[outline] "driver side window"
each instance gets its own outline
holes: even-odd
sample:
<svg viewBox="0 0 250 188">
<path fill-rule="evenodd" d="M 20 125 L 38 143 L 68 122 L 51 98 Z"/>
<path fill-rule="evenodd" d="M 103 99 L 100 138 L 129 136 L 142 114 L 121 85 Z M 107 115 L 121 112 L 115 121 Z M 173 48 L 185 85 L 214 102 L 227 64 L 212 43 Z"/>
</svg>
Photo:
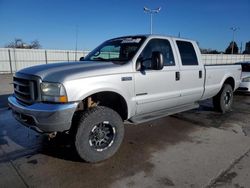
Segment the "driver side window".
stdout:
<svg viewBox="0 0 250 188">
<path fill-rule="evenodd" d="M 174 66 L 175 64 L 173 54 L 169 41 L 165 39 L 153 39 L 149 41 L 146 46 L 142 52 L 139 57 L 143 62 L 144 69 L 152 69 L 153 66 L 151 60 L 152 52 L 157 51 L 162 53 L 163 55 L 164 66 Z"/>
</svg>

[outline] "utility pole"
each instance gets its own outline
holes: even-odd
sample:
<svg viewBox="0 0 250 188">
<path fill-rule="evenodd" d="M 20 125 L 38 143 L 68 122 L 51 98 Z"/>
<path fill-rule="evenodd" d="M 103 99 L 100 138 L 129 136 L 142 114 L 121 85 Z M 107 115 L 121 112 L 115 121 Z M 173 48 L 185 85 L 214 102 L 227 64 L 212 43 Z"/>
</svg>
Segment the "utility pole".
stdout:
<svg viewBox="0 0 250 188">
<path fill-rule="evenodd" d="M 240 28 L 238 27 L 232 27 L 229 29 L 231 29 L 233 33 L 232 44 L 231 54 L 233 54 L 234 50 L 235 36 L 235 32 Z"/>
<path fill-rule="evenodd" d="M 242 52 L 242 43 L 241 41 L 240 52 L 241 54 Z"/>
<path fill-rule="evenodd" d="M 78 48 L 77 50 L 78 46 L 78 25 L 76 25 L 76 35 L 75 48 L 75 61 L 77 61 L 77 52 Z"/>
<path fill-rule="evenodd" d="M 179 31 L 178 36 L 179 39 L 181 37 L 181 33 Z"/>
<path fill-rule="evenodd" d="M 143 9 L 145 13 L 149 13 L 150 15 L 150 34 L 154 33 L 153 32 L 153 14 L 156 14 L 160 12 L 161 8 L 162 7 L 160 7 L 156 9 L 152 9 L 145 7 Z"/>
</svg>

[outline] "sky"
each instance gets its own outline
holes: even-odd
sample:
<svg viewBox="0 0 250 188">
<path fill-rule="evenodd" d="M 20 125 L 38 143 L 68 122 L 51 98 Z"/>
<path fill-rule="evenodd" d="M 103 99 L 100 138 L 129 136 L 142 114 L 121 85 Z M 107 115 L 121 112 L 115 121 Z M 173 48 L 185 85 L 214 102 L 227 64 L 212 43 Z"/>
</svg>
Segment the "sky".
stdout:
<svg viewBox="0 0 250 188">
<path fill-rule="evenodd" d="M 143 11 L 144 6 L 152 9 L 161 7 L 161 11 L 157 14 L 153 16 L 153 33 L 174 36 L 180 35 L 182 37 L 196 40 L 201 48 L 209 48 L 224 51 L 233 37 L 232 27 L 240 28 L 235 33 L 235 40 L 239 47 L 243 44 L 244 51 L 246 41 L 250 41 L 250 0 L 146 0 L 69 0 L 0 0 L 0 47 L 3 47 L 16 38 L 20 38 L 29 43 L 34 40 L 38 40 L 44 49 L 61 49 L 74 50 L 76 46 L 76 38 L 78 50 L 91 50 L 104 41 L 111 38 L 127 35 L 142 34 L 146 34 L 150 33 L 150 16 Z"/>
</svg>

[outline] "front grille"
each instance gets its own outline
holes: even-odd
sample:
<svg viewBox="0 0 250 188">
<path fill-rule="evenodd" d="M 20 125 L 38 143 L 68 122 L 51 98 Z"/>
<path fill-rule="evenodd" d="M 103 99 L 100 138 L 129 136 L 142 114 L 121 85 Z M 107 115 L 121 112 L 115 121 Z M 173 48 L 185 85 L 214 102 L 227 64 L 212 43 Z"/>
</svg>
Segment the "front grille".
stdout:
<svg viewBox="0 0 250 188">
<path fill-rule="evenodd" d="M 14 88 L 14 92 L 16 99 L 20 102 L 28 105 L 34 103 L 38 96 L 37 87 L 37 83 L 35 80 L 25 79 L 27 78 L 22 78 L 14 76 L 13 80 Z"/>
</svg>

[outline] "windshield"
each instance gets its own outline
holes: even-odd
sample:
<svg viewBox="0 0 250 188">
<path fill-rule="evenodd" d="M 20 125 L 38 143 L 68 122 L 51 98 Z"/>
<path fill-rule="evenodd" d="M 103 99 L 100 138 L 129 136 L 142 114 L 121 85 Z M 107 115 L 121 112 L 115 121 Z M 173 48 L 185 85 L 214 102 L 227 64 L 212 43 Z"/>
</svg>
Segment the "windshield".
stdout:
<svg viewBox="0 0 250 188">
<path fill-rule="evenodd" d="M 84 61 L 108 61 L 117 62 L 121 64 L 132 59 L 144 41 L 146 37 L 137 36 L 135 37 L 125 37 L 112 39 L 105 42 L 99 46 L 87 55 L 84 59 Z"/>
</svg>

